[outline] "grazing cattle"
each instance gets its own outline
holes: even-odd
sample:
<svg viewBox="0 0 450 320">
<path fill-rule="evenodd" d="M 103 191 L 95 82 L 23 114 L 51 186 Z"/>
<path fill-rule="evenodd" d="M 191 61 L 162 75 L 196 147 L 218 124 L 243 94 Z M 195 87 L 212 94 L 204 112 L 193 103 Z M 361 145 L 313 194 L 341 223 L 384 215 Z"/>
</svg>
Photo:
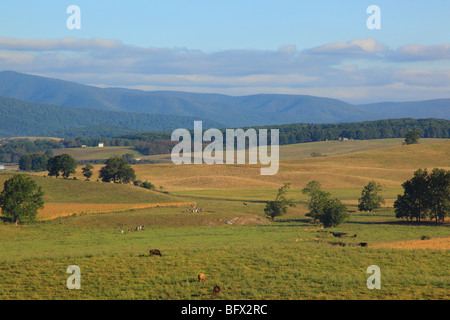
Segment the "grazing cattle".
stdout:
<svg viewBox="0 0 450 320">
<path fill-rule="evenodd" d="M 220 287 L 219 286 L 215 286 L 213 290 L 214 295 L 215 294 L 218 294 L 220 291 Z"/>
<path fill-rule="evenodd" d="M 367 243 L 361 242 L 359 245 L 362 247 L 366 247 L 369 245 Z"/>
<path fill-rule="evenodd" d="M 350 238 L 356 238 L 357 236 L 357 234 L 355 234 Z"/>
<path fill-rule="evenodd" d="M 244 202 L 243 205 L 247 206 L 247 203 Z"/>
<path fill-rule="evenodd" d="M 149 255 L 151 256 L 156 255 L 162 256 L 161 252 L 159 251 L 161 250 L 156 249 L 152 249 L 149 251 Z"/>
<path fill-rule="evenodd" d="M 202 273 L 201 272 L 198 276 L 198 280 L 201 281 L 205 281 L 206 280 L 206 276 Z"/>
</svg>

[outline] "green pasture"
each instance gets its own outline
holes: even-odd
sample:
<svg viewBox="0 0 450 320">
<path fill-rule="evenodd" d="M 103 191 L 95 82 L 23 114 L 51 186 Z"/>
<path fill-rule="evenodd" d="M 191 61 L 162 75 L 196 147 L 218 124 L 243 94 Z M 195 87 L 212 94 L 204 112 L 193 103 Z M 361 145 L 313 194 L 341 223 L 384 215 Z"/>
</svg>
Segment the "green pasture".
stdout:
<svg viewBox="0 0 450 320">
<path fill-rule="evenodd" d="M 302 214 L 291 213 L 269 224 L 239 226 L 226 224 L 224 220 L 239 216 L 261 213 L 262 205 L 251 203 L 244 210 L 241 203 L 233 201 L 201 200 L 198 205 L 205 208 L 205 212 L 196 214 L 183 212 L 187 208 L 153 208 L 113 214 L 90 215 L 58 219 L 50 222 L 27 226 L 0 225 L 0 299 L 284 299 L 448 299 L 450 286 L 449 253 L 444 250 L 408 250 L 371 248 L 372 244 L 403 240 L 416 240 L 425 235 L 433 238 L 448 237 L 450 233 L 448 226 L 424 225 L 405 225 L 395 220 L 392 209 L 383 209 L 374 213 L 356 213 L 349 207 L 351 215 L 348 221 L 337 228 L 323 229 Z M 382 269 L 382 290 L 370 290 L 366 288 L 367 267 L 376 264 Z M 66 286 L 68 265 L 79 265 L 82 273 L 82 290 L 69 291 Z M 118 232 L 119 228 L 131 228 L 145 224 L 146 230 L 123 234 Z M 357 239 L 346 236 L 336 238 L 328 231 L 357 234 Z M 148 255 L 148 249 L 161 249 L 162 257 Z M 211 289 L 218 284 L 222 289 L 219 295 L 211 295 Z M 203 272 L 207 277 L 206 283 L 199 283 L 196 276 Z M 368 242 L 368 247 L 355 246 L 361 242 Z M 338 246 L 336 242 L 345 242 L 347 247 Z"/>
<path fill-rule="evenodd" d="M 166 299 L 200 300 L 223 299 L 239 300 L 366 299 L 425 300 L 450 298 L 449 250 L 376 248 L 378 244 L 400 241 L 419 240 L 424 236 L 433 239 L 450 238 L 450 224 L 408 223 L 396 219 L 391 203 L 402 190 L 400 186 L 419 167 L 450 167 L 447 142 L 402 146 L 400 139 L 389 139 L 389 146 L 383 141 L 324 142 L 283 147 L 281 153 L 289 160 L 283 161 L 278 175 L 262 177 L 254 167 L 143 165 L 134 166 L 138 179 L 152 181 L 157 187 L 163 185 L 170 193 L 155 192 L 135 186 L 87 181 L 77 176 L 78 180 L 67 180 L 44 177 L 45 173 L 35 173 L 32 177 L 44 190 L 46 203 L 120 204 L 194 202 L 204 210 L 200 213 L 187 212 L 193 207 L 150 208 L 120 212 L 76 215 L 28 225 L 16 226 L 0 218 L 0 300 L 23 299 Z M 346 203 L 350 218 L 337 228 L 325 229 L 307 217 L 306 198 L 300 189 L 311 180 L 319 180 L 328 192 Z M 356 205 L 363 186 L 372 178 L 384 185 L 383 194 L 390 204 L 371 213 L 358 212 Z M 271 221 L 264 217 L 265 201 L 274 199 L 278 188 L 287 182 L 293 183 L 288 195 L 295 199 L 297 206 L 289 209 L 286 215 Z M 67 268 L 70 264 L 81 267 L 82 290 L 67 290 Z M 381 290 L 369 290 L 366 286 L 367 268 L 375 264 L 381 268 Z M 11 174 L 3 172 L 0 176 L 0 191 Z M 149 256 L 149 249 L 159 249 L 163 256 Z M 208 281 L 200 283 L 197 279 L 198 273 L 204 273 Z M 327 157 L 311 158 L 310 152 L 320 152 Z M 126 232 L 142 224 L 147 228 L 142 231 Z M 210 293 L 215 285 L 222 287 L 219 295 Z M 337 238 L 332 232 L 346 233 Z M 121 148 L 124 153 L 131 153 L 128 148 Z M 359 243 L 367 243 L 368 247 L 361 247 Z"/>
</svg>

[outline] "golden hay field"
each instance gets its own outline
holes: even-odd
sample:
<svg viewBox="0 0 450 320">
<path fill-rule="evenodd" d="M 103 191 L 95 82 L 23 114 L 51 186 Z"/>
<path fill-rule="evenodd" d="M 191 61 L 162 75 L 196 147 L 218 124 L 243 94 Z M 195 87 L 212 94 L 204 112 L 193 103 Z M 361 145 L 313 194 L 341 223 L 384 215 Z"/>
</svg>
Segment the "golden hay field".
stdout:
<svg viewBox="0 0 450 320">
<path fill-rule="evenodd" d="M 195 205 L 195 202 L 182 202 L 178 203 L 152 203 L 130 204 L 94 204 L 72 203 L 49 203 L 45 204 L 45 208 L 38 211 L 38 216 L 40 220 L 51 220 L 60 217 L 83 214 L 99 213 L 120 212 L 136 209 L 143 209 L 157 207 L 178 207 Z"/>
<path fill-rule="evenodd" d="M 359 203 L 359 200 L 353 199 L 354 200 L 349 200 L 343 199 L 345 200 L 341 200 L 342 203 L 346 205 L 351 205 L 356 207 Z M 380 205 L 382 206 L 380 207 L 393 207 L 394 203 L 396 199 L 385 199 L 385 203 Z"/>
<path fill-rule="evenodd" d="M 373 179 L 388 188 L 401 188 L 401 183 L 410 178 L 415 170 L 419 168 L 427 168 L 431 169 L 435 167 L 450 169 L 450 140 L 437 141 L 430 142 L 413 145 L 395 145 L 382 148 L 381 142 L 377 141 L 380 148 L 355 152 L 346 149 L 350 148 L 343 143 L 341 147 L 351 153 L 338 154 L 337 146 L 332 142 L 328 142 L 283 146 L 280 151 L 281 159 L 278 174 L 271 176 L 260 176 L 260 165 L 237 165 L 231 164 L 215 165 L 175 165 L 171 163 L 132 165 L 139 180 L 152 182 L 156 187 L 162 186 L 169 191 L 225 189 L 231 190 L 238 189 L 276 189 L 285 183 L 291 183 L 292 189 L 302 189 L 310 180 L 318 180 L 324 188 L 362 188 L 368 181 Z M 305 149 L 309 151 L 313 147 L 324 154 L 332 152 L 330 156 L 315 158 L 305 158 Z M 364 143 L 375 143 L 371 141 L 354 141 L 353 150 L 364 149 Z M 91 180 L 97 180 L 98 172 L 103 165 L 94 165 L 94 175 Z M 397 139 L 388 139 L 382 143 L 389 145 L 398 142 Z M 84 180 L 80 167 L 75 175 L 79 180 Z"/>
<path fill-rule="evenodd" d="M 420 240 L 401 241 L 385 243 L 371 246 L 374 248 L 385 248 L 408 249 L 431 249 L 450 250 L 450 238 L 436 238 L 438 239 Z"/>
<path fill-rule="evenodd" d="M 414 171 L 420 168 L 427 168 L 431 169 L 435 167 L 450 169 L 450 141 L 404 146 L 395 146 L 386 148 L 327 157 L 291 160 L 281 161 L 279 171 L 275 176 L 260 176 L 260 165 L 181 165 L 177 166 L 172 164 L 140 165 L 133 166 L 140 180 L 148 180 L 157 186 L 161 185 L 171 190 L 243 189 L 276 189 L 285 183 L 291 183 L 291 187 L 297 189 L 303 188 L 310 180 L 318 180 L 324 188 L 361 188 L 373 179 L 388 188 L 400 188 L 402 183 L 411 177 Z"/>
</svg>

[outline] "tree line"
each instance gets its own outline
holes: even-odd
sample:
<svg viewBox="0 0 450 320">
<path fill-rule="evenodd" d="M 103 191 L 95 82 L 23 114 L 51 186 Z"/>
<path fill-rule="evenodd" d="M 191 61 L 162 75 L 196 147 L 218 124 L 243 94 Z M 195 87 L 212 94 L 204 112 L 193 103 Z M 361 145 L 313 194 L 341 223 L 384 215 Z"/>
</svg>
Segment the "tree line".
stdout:
<svg viewBox="0 0 450 320">
<path fill-rule="evenodd" d="M 420 132 L 422 138 L 450 138 L 450 121 L 442 119 L 390 119 L 386 120 L 382 120 L 361 122 L 332 124 L 298 124 L 262 127 L 263 128 L 280 130 L 280 145 L 310 142 L 329 140 L 336 140 L 340 137 L 357 140 L 365 140 L 395 138 L 405 138 L 407 133 L 414 130 Z"/>
<path fill-rule="evenodd" d="M 258 127 L 254 129 L 279 129 L 279 139 L 280 145 L 330 140 L 336 140 L 340 137 L 359 140 L 393 138 L 405 138 L 409 132 L 414 132 L 423 138 L 450 138 L 450 121 L 441 119 L 390 119 L 386 120 L 333 124 L 290 124 L 286 125 Z M 0 162 L 7 163 L 18 163 L 22 154 L 30 153 L 44 153 L 56 148 L 78 148 L 84 145 L 92 147 L 96 146 L 100 143 L 104 143 L 104 146 L 132 146 L 138 151 L 145 155 L 164 154 L 169 153 L 176 142 L 171 141 L 171 132 L 146 132 L 135 134 L 125 135 L 113 138 L 70 138 L 57 140 L 39 139 L 35 140 L 25 139 L 18 139 L 3 143 L 0 147 Z M 268 134 L 268 144 L 272 143 Z M 224 135 L 224 145 L 226 145 L 226 135 Z M 223 134 L 226 129 L 222 129 Z"/>
<path fill-rule="evenodd" d="M 395 138 L 405 138 L 408 132 L 413 131 L 419 133 L 422 138 L 450 138 L 450 121 L 443 119 L 406 119 L 393 119 L 347 123 L 329 124 L 292 124 L 272 126 L 265 126 L 255 127 L 256 130 L 265 129 L 279 129 L 279 143 L 282 145 L 311 142 L 330 140 L 338 140 L 339 137 L 348 139 L 363 140 Z M 146 142 L 152 142 L 156 140 L 171 140 L 171 132 L 148 132 L 121 136 L 125 139 Z M 221 129 L 224 136 L 224 146 L 226 143 L 226 135 L 224 134 L 226 129 Z M 268 142 L 270 145 L 270 135 L 268 135 Z M 190 130 L 192 136 L 194 130 Z M 250 128 L 241 128 L 245 130 Z"/>
<path fill-rule="evenodd" d="M 34 140 L 28 139 L 15 139 L 13 140 L 7 141 L 0 145 L 0 162 L 7 163 L 19 163 L 20 158 L 23 154 L 34 153 L 38 153 L 38 152 L 50 154 L 51 150 L 54 149 L 59 148 L 61 145 L 59 141 L 47 139 L 38 139 Z"/>
</svg>

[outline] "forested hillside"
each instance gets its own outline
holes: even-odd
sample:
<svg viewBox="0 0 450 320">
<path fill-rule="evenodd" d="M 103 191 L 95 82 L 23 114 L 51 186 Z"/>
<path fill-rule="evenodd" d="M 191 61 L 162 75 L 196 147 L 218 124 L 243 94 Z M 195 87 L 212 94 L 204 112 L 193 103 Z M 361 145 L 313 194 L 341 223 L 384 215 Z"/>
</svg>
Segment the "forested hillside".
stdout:
<svg viewBox="0 0 450 320">
<path fill-rule="evenodd" d="M 173 130 L 177 128 L 190 128 L 195 120 L 202 120 L 204 127 L 223 127 L 223 125 L 211 120 L 194 117 L 172 115 L 144 114 L 129 112 L 119 112 L 82 108 L 74 108 L 36 103 L 32 103 L 4 97 L 0 97 L 0 137 L 31 136 L 49 136 L 72 137 L 80 136 L 87 137 L 112 137 L 132 132 L 147 131 L 160 131 Z"/>
</svg>

